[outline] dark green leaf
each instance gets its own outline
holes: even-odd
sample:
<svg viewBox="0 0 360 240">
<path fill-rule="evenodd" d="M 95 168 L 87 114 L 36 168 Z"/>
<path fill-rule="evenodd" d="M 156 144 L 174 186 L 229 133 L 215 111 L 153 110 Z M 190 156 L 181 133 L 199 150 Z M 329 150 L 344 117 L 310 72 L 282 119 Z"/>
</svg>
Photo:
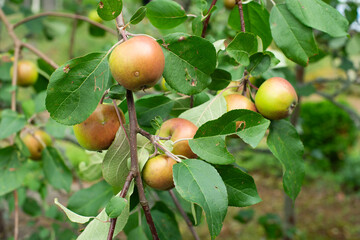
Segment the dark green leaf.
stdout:
<svg viewBox="0 0 360 240">
<path fill-rule="evenodd" d="M 65 164 L 61 156 L 55 148 L 51 147 L 48 147 L 43 150 L 42 155 L 42 159 L 44 172 L 46 178 L 53 187 L 57 189 L 64 189 L 69 193 L 72 182 L 72 176 L 71 172 Z"/>
<path fill-rule="evenodd" d="M 127 204 L 127 200 L 123 198 L 116 196 L 114 196 L 109 202 L 106 207 L 105 210 L 106 214 L 110 217 L 108 218 L 116 218 L 121 215 Z"/>
<path fill-rule="evenodd" d="M 37 61 L 37 66 L 38 64 L 39 69 L 43 71 L 49 76 L 56 70 L 53 67 L 43 60 L 44 59 L 39 58 Z"/>
<path fill-rule="evenodd" d="M 17 132 L 21 130 L 26 124 L 26 120 L 24 115 L 17 114 L 16 112 L 12 111 L 10 109 L 6 109 L 1 112 L 0 132 L 0 139 L 4 139 L 12 134 Z"/>
<path fill-rule="evenodd" d="M 255 54 L 250 57 L 250 64 L 247 69 L 251 75 L 255 76 L 259 76 L 268 70 L 271 64 L 271 56 L 268 54 L 259 52 Z"/>
<path fill-rule="evenodd" d="M 81 215 L 86 216 L 94 216 L 98 214 L 99 209 L 105 206 L 106 202 L 110 200 L 113 195 L 111 186 L 109 186 L 105 181 L 101 181 L 88 188 L 80 190 L 76 192 L 70 197 L 68 201 L 67 208 Z"/>
<path fill-rule="evenodd" d="M 58 122 L 67 125 L 74 125 L 82 122 L 87 119 L 97 106 L 107 84 L 109 77 L 109 68 L 107 58 L 105 53 L 91 53 L 85 56 L 70 60 L 56 70 L 51 76 L 47 92 L 46 105 L 51 117 Z"/>
<path fill-rule="evenodd" d="M 281 163 L 283 167 L 283 182 L 285 193 L 291 198 L 295 201 L 295 200 L 301 189 L 302 183 L 305 175 L 304 168 L 303 153 L 304 155 L 304 147 L 296 130 L 291 123 L 285 120 L 278 121 L 273 121 L 270 126 L 270 131 L 269 135 L 267 139 L 267 144 L 270 150 L 274 155 Z"/>
<path fill-rule="evenodd" d="M 26 174 L 26 169 L 21 167 L 21 161 L 25 161 L 25 159 L 15 147 L 11 146 L 9 147 L 0 149 L 0 157 L 1 155 L 0 162 L 0 196 L 1 196 L 14 190 L 21 186 Z"/>
<path fill-rule="evenodd" d="M 164 40 L 160 40 L 160 44 L 162 45 L 165 57 L 165 67 L 163 75 L 170 87 L 183 94 L 192 95 L 200 92 L 210 84 L 211 80 L 210 76 L 215 69 L 216 63 L 216 51 L 213 45 L 208 41 L 202 38 L 195 36 L 191 36 L 184 33 L 176 33 L 165 36 Z"/>
<path fill-rule="evenodd" d="M 210 85 L 207 87 L 211 90 L 219 90 L 223 89 L 229 85 L 232 79 L 232 77 L 230 73 L 229 72 L 222 69 L 215 69 L 215 70 L 211 75 L 212 81 Z"/>
<path fill-rule="evenodd" d="M 126 89 L 122 86 L 118 84 L 111 86 L 110 90 L 108 94 L 108 97 L 112 99 L 116 99 L 123 100 L 125 98 L 126 94 Z"/>
<path fill-rule="evenodd" d="M 217 169 L 224 182 L 227 189 L 228 196 L 229 206 L 242 207 L 250 206 L 259 203 L 261 199 L 258 194 L 255 183 L 252 177 L 237 167 L 232 165 L 228 165 L 226 166 L 221 166 L 217 167 Z"/>
<path fill-rule="evenodd" d="M 299 0 L 295 1 L 291 0 L 286 0 L 286 5 L 289 11 L 299 20 L 304 24 L 309 27 L 314 28 L 329 34 L 334 37 L 342 37 L 348 35 L 347 30 L 348 32 L 349 24 L 347 19 L 343 16 L 335 9 L 321 0 Z"/>
<path fill-rule="evenodd" d="M 258 48 L 258 44 L 257 40 L 256 35 L 255 35 L 251 33 L 247 33 L 239 32 L 235 37 L 230 43 L 226 49 L 229 55 L 233 58 L 239 63 L 247 67 L 250 63 L 249 56 L 257 52 Z"/>
<path fill-rule="evenodd" d="M 146 5 L 147 10 L 146 15 L 149 19 L 152 25 L 153 25 L 157 28 L 164 29 L 168 29 L 173 28 L 187 20 L 187 16 L 183 8 L 179 4 L 174 1 L 168 0 L 154 0 Z"/>
<path fill-rule="evenodd" d="M 253 219 L 255 214 L 255 210 L 251 208 L 248 209 L 240 210 L 234 218 L 235 219 L 241 223 L 245 224 L 249 222 Z"/>
<path fill-rule="evenodd" d="M 139 23 L 145 18 L 147 9 L 145 9 L 147 8 L 143 6 L 139 8 L 131 18 L 130 20 L 130 24 L 131 24 L 135 25 Z"/>
<path fill-rule="evenodd" d="M 128 235 L 127 234 L 127 239 L 130 240 L 148 240 L 148 239 L 144 231 L 141 226 L 139 226 L 130 231 Z M 136 220 L 138 221 L 137 218 Z"/>
<path fill-rule="evenodd" d="M 103 19 L 106 21 L 109 21 L 114 19 L 121 13 L 123 5 L 122 2 L 122 0 L 103 0 L 98 4 L 97 11 L 98 15 Z"/>
<path fill-rule="evenodd" d="M 38 216 L 40 216 L 42 214 L 40 205 L 38 203 L 34 198 L 30 197 L 26 197 L 25 201 L 22 206 L 22 210 L 27 214 L 33 217 Z"/>
<path fill-rule="evenodd" d="M 264 7 L 253 1 L 243 5 L 243 8 L 246 32 L 250 32 L 253 33 L 261 38 L 263 43 L 263 48 L 265 49 L 271 44 L 272 40 L 269 22 L 269 15 L 268 11 Z M 241 27 L 239 11 L 237 7 L 234 7 L 230 14 L 229 18 L 228 23 L 232 28 L 238 31 L 241 31 Z"/>
<path fill-rule="evenodd" d="M 226 188 L 220 176 L 214 167 L 200 160 L 188 159 L 174 165 L 173 168 L 174 181 L 176 189 L 185 200 L 195 203 L 201 206 L 205 212 L 209 230 L 212 238 L 215 238 L 220 232 L 223 224 L 222 223 L 226 215 L 228 203 Z"/>
<path fill-rule="evenodd" d="M 305 26 L 294 17 L 288 10 L 284 4 L 278 4 L 272 8 L 270 15 L 271 31 L 275 42 L 278 46 L 289 59 L 303 66 L 307 66 L 310 57 L 318 53 L 317 47 L 312 30 L 312 29 Z"/>
</svg>

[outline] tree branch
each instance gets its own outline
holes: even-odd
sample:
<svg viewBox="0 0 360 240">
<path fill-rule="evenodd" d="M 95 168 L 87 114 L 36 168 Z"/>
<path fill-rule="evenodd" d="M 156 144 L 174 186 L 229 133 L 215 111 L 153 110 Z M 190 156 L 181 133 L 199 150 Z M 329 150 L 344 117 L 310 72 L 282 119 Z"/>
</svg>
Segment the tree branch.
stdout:
<svg viewBox="0 0 360 240">
<path fill-rule="evenodd" d="M 203 38 L 205 38 L 208 25 L 211 15 L 212 14 L 209 14 L 210 13 L 212 9 L 215 5 L 217 1 L 218 0 L 213 0 L 208 11 L 208 14 L 207 12 L 208 15 L 203 24 L 203 28 L 201 36 Z"/>
<path fill-rule="evenodd" d="M 87 17 L 75 14 L 64 13 L 50 12 L 45 12 L 43 13 L 42 13 L 25 18 L 15 24 L 14 25 L 14 29 L 21 25 L 25 23 L 41 17 L 51 16 L 56 17 L 68 18 L 82 20 L 87 22 L 110 33 L 114 35 L 117 35 L 117 32 L 114 30 L 104 25 L 97 22 L 93 21 L 88 18 Z"/>
<path fill-rule="evenodd" d="M 57 69 L 59 66 L 51 59 L 39 50 L 33 46 L 27 43 L 21 43 L 22 46 L 27 48 L 35 54 L 41 58 L 54 68 Z"/>
<path fill-rule="evenodd" d="M 237 3 L 239 11 L 241 26 L 241 31 L 244 32 L 245 32 L 245 24 L 243 12 L 242 0 L 236 0 L 236 5 Z"/>
<path fill-rule="evenodd" d="M 176 197 L 176 196 L 173 191 L 174 190 L 169 190 L 169 193 L 172 199 L 178 210 L 184 219 L 195 240 L 200 240 L 200 239 L 197 233 L 194 228 L 192 223 L 187 215 Z"/>
</svg>

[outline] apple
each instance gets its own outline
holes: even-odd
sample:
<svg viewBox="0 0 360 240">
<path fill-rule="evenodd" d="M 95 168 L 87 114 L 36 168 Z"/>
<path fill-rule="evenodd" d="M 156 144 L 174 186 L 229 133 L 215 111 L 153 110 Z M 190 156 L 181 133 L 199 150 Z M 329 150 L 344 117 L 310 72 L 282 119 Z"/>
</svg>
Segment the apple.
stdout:
<svg viewBox="0 0 360 240">
<path fill-rule="evenodd" d="M 166 121 L 162 124 L 159 130 L 158 135 L 161 137 L 167 137 L 171 136 L 170 140 L 174 142 L 178 140 L 183 139 L 193 138 L 193 137 L 198 129 L 198 127 L 190 121 L 185 119 L 179 118 L 174 118 Z M 189 145 L 188 140 L 184 140 L 178 142 L 173 145 L 172 153 L 176 155 L 180 155 L 184 156 L 188 158 L 195 158 L 198 156 L 193 153 Z"/>
<path fill-rule="evenodd" d="M 224 4 L 227 9 L 231 9 L 236 5 L 236 1 L 234 0 L 224 0 Z"/>
<path fill-rule="evenodd" d="M 173 168 L 172 170 L 173 165 L 177 163 L 174 159 L 171 158 L 166 155 L 158 155 L 148 160 L 145 165 L 143 169 L 142 174 L 144 180 L 147 185 L 155 189 L 162 190 L 168 190 L 174 187 L 173 176 Z"/>
<path fill-rule="evenodd" d="M 17 85 L 20 86 L 26 87 L 29 86 L 34 85 L 38 78 L 38 74 L 37 67 L 32 61 L 26 60 L 20 60 L 19 62 L 18 60 L 17 73 Z M 10 70 L 11 79 L 13 76 L 13 65 Z"/>
<path fill-rule="evenodd" d="M 102 19 L 98 14 L 96 9 L 94 9 L 90 11 L 88 15 L 88 18 L 93 21 L 100 23 L 102 23 L 103 20 Z"/>
<path fill-rule="evenodd" d="M 133 91 L 142 90 L 154 86 L 161 77 L 164 69 L 165 63 L 164 55 L 160 46 L 154 39 L 146 36 L 136 36 L 117 46 L 112 52 L 109 59 L 109 64 L 112 75 L 116 81 L 127 89 Z"/>
<path fill-rule="evenodd" d="M 247 109 L 252 111 L 257 112 L 257 110 L 255 104 L 248 98 L 238 93 L 234 93 L 236 94 L 232 94 L 225 96 L 226 104 L 227 102 L 227 111 L 230 111 L 236 109 Z"/>
<path fill-rule="evenodd" d="M 267 79 L 259 88 L 256 94 L 255 99 L 255 104 L 258 111 L 265 117 L 271 120 L 276 120 L 285 118 L 289 116 L 295 108 L 298 102 L 298 97 L 295 90 L 291 84 L 285 79 L 278 77 L 272 77 L 274 78 Z"/>
<path fill-rule="evenodd" d="M 43 149 L 47 146 L 51 146 L 52 144 L 52 140 L 50 136 L 45 132 L 41 130 L 35 130 L 34 132 L 28 131 L 23 131 L 20 136 L 22 140 L 28 149 L 30 153 L 30 159 L 35 160 L 40 160 L 41 158 Z"/>
<path fill-rule="evenodd" d="M 115 109 L 113 105 L 103 104 L 99 104 L 93 113 L 83 122 L 79 124 L 73 126 L 74 132 L 77 139 L 80 145 L 86 149 L 96 151 L 106 150 L 110 146 L 114 139 L 117 131 L 120 126 L 120 123 Z M 119 109 L 120 114 L 123 125 L 125 122 L 125 118 L 123 112 Z"/>
</svg>

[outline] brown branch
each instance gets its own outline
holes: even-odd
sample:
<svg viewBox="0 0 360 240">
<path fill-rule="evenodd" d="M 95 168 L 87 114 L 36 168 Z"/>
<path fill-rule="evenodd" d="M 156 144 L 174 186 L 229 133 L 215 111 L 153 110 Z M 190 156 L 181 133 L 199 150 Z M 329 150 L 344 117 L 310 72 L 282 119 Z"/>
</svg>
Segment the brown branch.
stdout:
<svg viewBox="0 0 360 240">
<path fill-rule="evenodd" d="M 236 0 L 236 5 L 237 3 L 239 11 L 241 26 L 241 31 L 244 32 L 245 32 L 245 23 L 244 19 L 243 10 L 242 0 Z"/>
<path fill-rule="evenodd" d="M 208 15 L 203 24 L 203 28 L 201 36 L 203 38 L 205 38 L 207 29 L 211 15 L 212 14 L 209 14 L 210 13 L 212 9 L 215 5 L 217 1 L 218 0 L 213 0 L 208 11 L 208 14 L 207 12 Z"/>
<path fill-rule="evenodd" d="M 23 43 L 25 42 L 21 43 L 22 46 L 27 48 L 35 54 L 41 58 L 50 65 L 54 68 L 57 69 L 59 66 L 51 59 L 39 50 L 33 46 L 27 43 Z"/>
<path fill-rule="evenodd" d="M 14 222 L 14 240 L 18 240 L 19 230 L 19 213 L 18 198 L 18 194 L 17 190 L 14 190 L 13 194 L 14 194 L 15 211 Z"/>
<path fill-rule="evenodd" d="M 114 99 L 112 100 L 117 116 L 119 121 L 122 128 L 129 143 L 130 145 L 130 140 L 128 135 L 125 129 L 124 124 L 121 118 L 120 112 L 117 105 L 115 100 Z"/>
<path fill-rule="evenodd" d="M 184 219 L 195 240 L 200 240 L 200 239 L 197 233 L 194 228 L 192 223 L 182 207 L 179 201 L 176 197 L 176 196 L 172 190 L 169 190 L 169 193 L 172 199 L 178 210 Z"/>
<path fill-rule="evenodd" d="M 82 20 L 87 22 L 110 33 L 114 35 L 117 35 L 117 32 L 114 30 L 104 25 L 97 22 L 91 20 L 87 17 L 75 14 L 64 13 L 50 12 L 46 12 L 42 13 L 25 18 L 15 24 L 14 25 L 14 29 L 21 25 L 25 23 L 41 17 L 49 16 L 58 17 L 68 18 Z"/>
</svg>

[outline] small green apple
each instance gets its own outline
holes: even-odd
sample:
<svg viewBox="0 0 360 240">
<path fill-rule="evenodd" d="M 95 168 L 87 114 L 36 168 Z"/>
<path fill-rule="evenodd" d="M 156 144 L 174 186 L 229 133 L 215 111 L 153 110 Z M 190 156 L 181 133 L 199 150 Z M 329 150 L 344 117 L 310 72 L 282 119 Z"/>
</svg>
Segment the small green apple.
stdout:
<svg viewBox="0 0 360 240">
<path fill-rule="evenodd" d="M 45 132 L 41 130 L 36 130 L 33 132 L 27 131 L 23 131 L 20 136 L 22 140 L 28 149 L 30 153 L 30 159 L 35 160 L 40 160 L 41 158 L 43 149 L 47 146 L 51 146 L 52 144 L 52 140 L 50 136 Z"/>
<path fill-rule="evenodd" d="M 27 60 L 20 60 L 19 62 L 18 60 L 17 73 L 17 85 L 20 86 L 26 87 L 29 86 L 34 85 L 38 78 L 38 73 L 36 65 L 31 61 Z M 13 65 L 10 70 L 11 79 L 13 76 Z"/>
</svg>

